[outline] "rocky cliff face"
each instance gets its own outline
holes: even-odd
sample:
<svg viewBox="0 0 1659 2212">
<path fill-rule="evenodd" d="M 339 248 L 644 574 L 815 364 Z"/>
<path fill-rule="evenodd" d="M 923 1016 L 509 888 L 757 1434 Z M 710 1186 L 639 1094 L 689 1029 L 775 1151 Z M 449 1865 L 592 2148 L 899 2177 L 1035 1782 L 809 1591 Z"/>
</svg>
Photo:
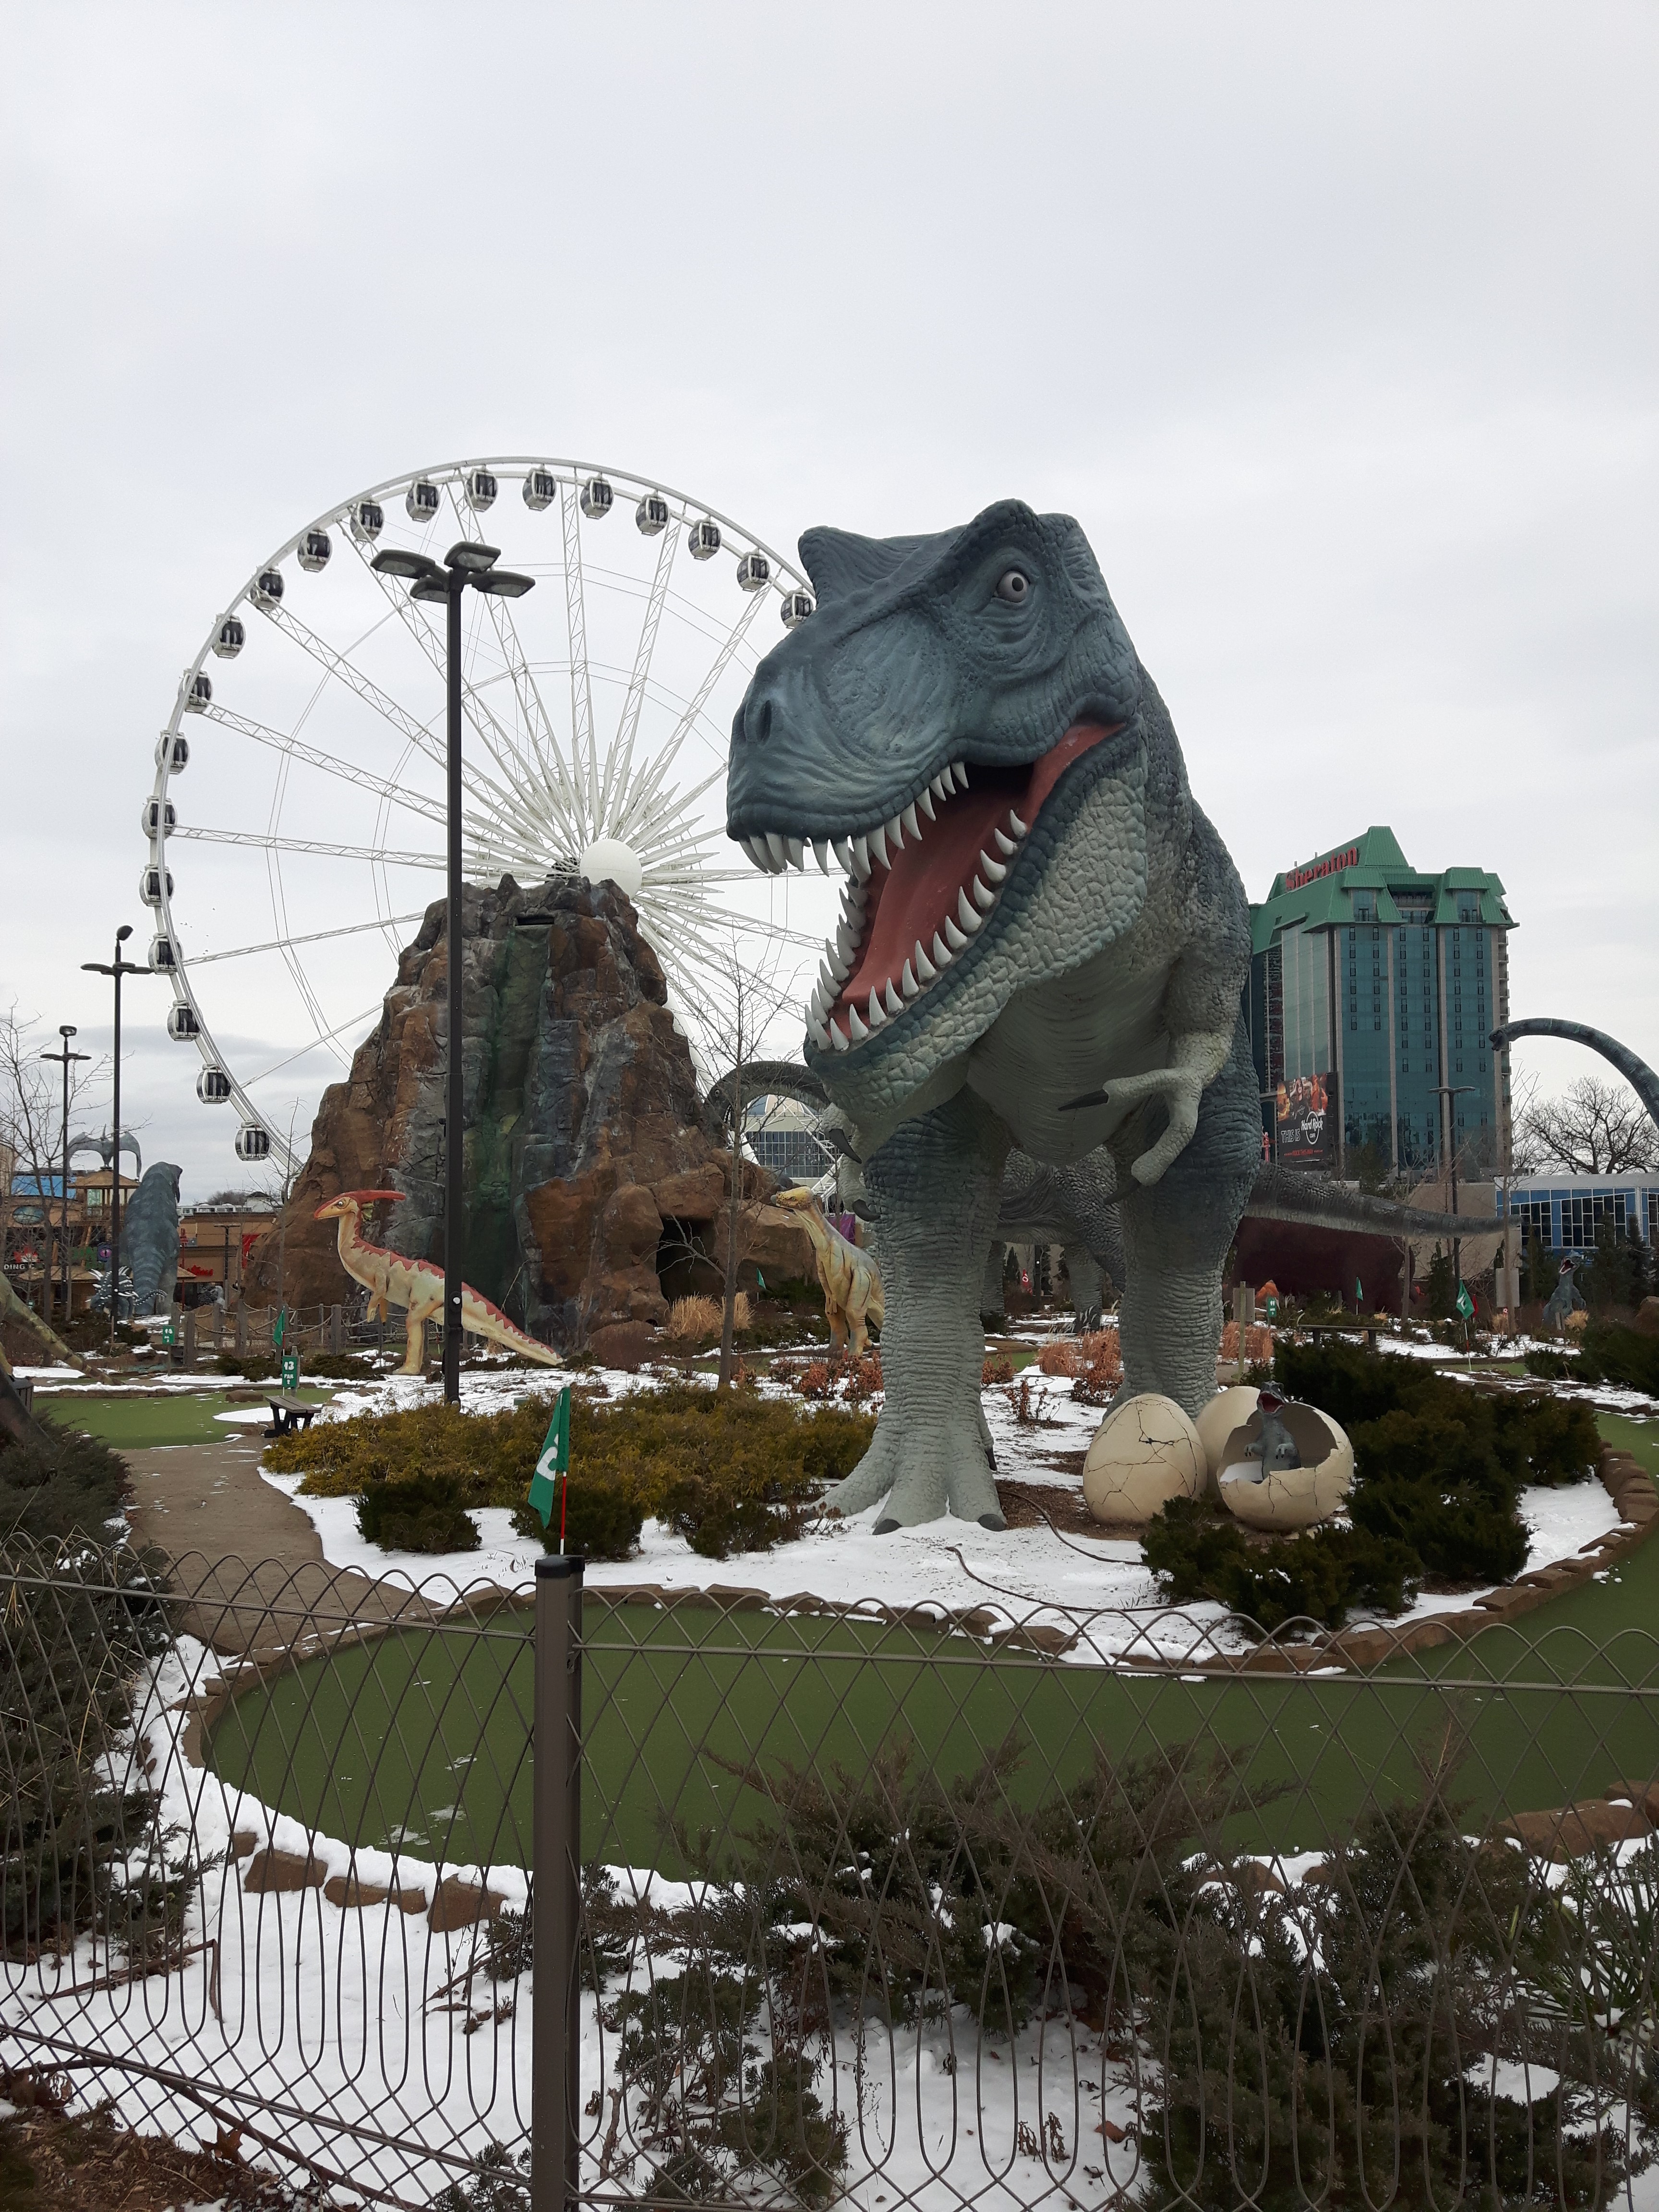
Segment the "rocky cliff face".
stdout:
<svg viewBox="0 0 1659 2212">
<path fill-rule="evenodd" d="M 657 1323 L 666 1316 L 663 1271 L 690 1288 L 725 1253 L 728 1158 L 705 1133 L 690 1054 L 668 1010 L 663 974 L 626 897 L 613 886 L 552 882 L 526 892 L 507 877 L 493 890 L 466 890 L 464 1054 L 468 1214 L 464 1231 L 464 1275 L 533 1334 L 566 1346 L 623 1324 Z M 248 1286 L 255 1302 L 283 1293 L 294 1305 L 330 1302 L 346 1294 L 331 1224 L 314 1221 L 315 1206 L 342 1188 L 395 1188 L 404 1201 L 380 1207 L 367 1225 L 371 1238 L 410 1255 L 441 1260 L 447 990 L 445 902 L 435 902 L 403 956 L 376 1032 L 357 1050 L 349 1079 L 324 1093 L 310 1152 L 280 1229 L 262 1244 Z M 811 1273 L 811 1246 L 791 1217 L 762 1203 L 769 1179 L 744 1190 L 741 1274 L 752 1284 L 756 1264 L 775 1278 Z"/>
</svg>

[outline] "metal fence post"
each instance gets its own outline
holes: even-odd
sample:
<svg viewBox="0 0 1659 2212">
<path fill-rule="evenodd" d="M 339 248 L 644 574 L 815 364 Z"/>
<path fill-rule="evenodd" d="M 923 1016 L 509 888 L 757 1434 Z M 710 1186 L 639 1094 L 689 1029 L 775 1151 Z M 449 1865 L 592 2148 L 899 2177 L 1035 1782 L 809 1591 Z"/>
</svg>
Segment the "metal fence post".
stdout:
<svg viewBox="0 0 1659 2212">
<path fill-rule="evenodd" d="M 537 1564 L 534 1665 L 532 1861 L 534 1887 L 531 2212 L 569 2212 L 579 2188 L 580 2035 L 579 1925 L 580 1904 L 581 1626 L 583 1559 L 569 1555 L 542 1558 Z"/>
</svg>

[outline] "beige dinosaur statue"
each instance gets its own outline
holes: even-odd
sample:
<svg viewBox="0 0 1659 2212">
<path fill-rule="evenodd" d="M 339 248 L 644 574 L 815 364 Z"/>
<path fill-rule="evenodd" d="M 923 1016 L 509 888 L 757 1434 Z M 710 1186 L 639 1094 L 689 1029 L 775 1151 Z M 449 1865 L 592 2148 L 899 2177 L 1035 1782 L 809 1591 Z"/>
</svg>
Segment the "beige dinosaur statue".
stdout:
<svg viewBox="0 0 1659 2212">
<path fill-rule="evenodd" d="M 443 1311 L 444 1270 L 428 1261 L 410 1258 L 368 1242 L 359 1231 L 362 1208 L 378 1200 L 399 1201 L 404 1194 L 390 1189 L 344 1191 L 316 1208 L 315 1218 L 338 1218 L 337 1252 L 343 1267 L 369 1293 L 368 1318 L 384 1320 L 392 1304 L 406 1310 L 407 1352 L 402 1372 L 411 1375 L 424 1372 L 425 1324 Z M 534 1361 L 555 1367 L 563 1364 L 555 1351 L 524 1333 L 495 1305 L 465 1284 L 462 1291 L 462 1328 L 468 1333 L 485 1338 Z"/>
<path fill-rule="evenodd" d="M 850 1242 L 830 1223 L 809 1188 L 797 1187 L 775 1192 L 769 1203 L 799 1213 L 813 1246 L 836 1355 L 846 1351 L 850 1333 L 854 1354 L 862 1356 L 868 1346 L 867 1324 L 883 1327 L 884 1316 L 884 1291 L 880 1272 L 872 1255 Z"/>
</svg>

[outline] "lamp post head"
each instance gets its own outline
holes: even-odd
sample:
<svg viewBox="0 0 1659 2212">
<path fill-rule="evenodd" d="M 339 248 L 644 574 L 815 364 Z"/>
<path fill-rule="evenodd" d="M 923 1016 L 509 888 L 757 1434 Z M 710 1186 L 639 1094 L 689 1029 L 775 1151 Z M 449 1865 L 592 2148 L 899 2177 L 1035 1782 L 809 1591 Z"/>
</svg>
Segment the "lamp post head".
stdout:
<svg viewBox="0 0 1659 2212">
<path fill-rule="evenodd" d="M 492 569 L 500 556 L 500 550 L 475 541 L 461 540 L 453 545 L 445 556 L 446 564 L 451 568 L 476 574 Z"/>
<path fill-rule="evenodd" d="M 116 941 L 118 945 L 125 942 L 133 935 L 132 925 L 123 925 L 116 931 Z"/>
<path fill-rule="evenodd" d="M 487 594 L 513 598 L 522 596 L 534 586 L 535 579 L 517 573 L 493 569 L 486 573 L 471 574 L 468 579 L 474 588 Z"/>
<path fill-rule="evenodd" d="M 59 1025 L 59 1036 L 66 1040 L 79 1033 L 76 1025 Z"/>
<path fill-rule="evenodd" d="M 441 604 L 447 604 L 452 595 L 452 586 L 444 572 L 435 568 L 431 574 L 423 574 L 410 584 L 410 596 L 412 600 Z"/>
<path fill-rule="evenodd" d="M 396 548 L 379 552 L 369 565 L 375 573 L 411 580 L 442 576 L 442 572 L 438 563 L 427 555 Z"/>
</svg>

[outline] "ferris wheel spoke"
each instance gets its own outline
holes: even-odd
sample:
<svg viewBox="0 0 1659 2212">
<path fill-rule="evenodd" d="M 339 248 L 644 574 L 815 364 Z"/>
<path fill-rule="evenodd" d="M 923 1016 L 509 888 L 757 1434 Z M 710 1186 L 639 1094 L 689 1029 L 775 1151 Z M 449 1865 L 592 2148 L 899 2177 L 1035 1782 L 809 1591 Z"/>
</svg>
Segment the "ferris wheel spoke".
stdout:
<svg viewBox="0 0 1659 2212">
<path fill-rule="evenodd" d="M 292 759 L 370 792 L 390 803 L 441 823 L 446 819 L 444 805 L 394 781 L 379 777 L 297 739 L 210 702 L 200 709 L 204 717 Z"/>
<path fill-rule="evenodd" d="M 601 824 L 610 823 L 613 791 L 619 796 L 629 791 L 638 725 L 671 574 L 680 537 L 681 522 L 676 517 L 661 532 L 656 566 L 615 741 L 606 767 L 600 814 Z"/>
<path fill-rule="evenodd" d="M 169 842 L 183 840 L 216 845 L 261 849 L 270 853 L 370 861 L 384 865 L 442 871 L 447 863 L 443 853 L 398 851 L 371 846 L 314 841 L 267 833 L 240 832 L 198 825 L 176 825 Z"/>
<path fill-rule="evenodd" d="M 331 928 L 189 956 L 187 969 L 192 970 L 205 964 L 246 957 L 282 950 L 284 945 L 306 945 L 404 926 L 422 921 L 425 912 L 422 911 L 377 918 L 371 921 L 343 925 Z"/>
<path fill-rule="evenodd" d="M 710 695 L 730 665 L 756 616 L 763 593 L 750 594 L 736 623 L 732 628 L 690 702 L 686 706 L 673 732 L 641 781 L 634 809 L 630 809 L 630 821 L 635 812 L 648 805 L 659 789 L 687 738 L 703 713 Z"/>
<path fill-rule="evenodd" d="M 249 1091 L 275 1076 L 321 1047 L 332 1048 L 336 1058 L 344 1065 L 349 1065 L 349 1056 L 339 1051 L 337 1041 L 344 1034 L 378 1018 L 381 1009 L 381 1001 L 377 1000 L 367 1009 L 339 1023 L 324 1035 L 310 1040 L 282 1060 L 248 1079 L 242 1088 Z"/>
<path fill-rule="evenodd" d="M 585 798 L 584 823 L 589 836 L 598 833 L 599 819 L 599 788 L 593 735 L 590 672 L 587 659 L 585 602 L 578 500 L 574 483 L 560 485 L 560 495 L 572 702 L 572 752 L 574 773 Z"/>
</svg>

